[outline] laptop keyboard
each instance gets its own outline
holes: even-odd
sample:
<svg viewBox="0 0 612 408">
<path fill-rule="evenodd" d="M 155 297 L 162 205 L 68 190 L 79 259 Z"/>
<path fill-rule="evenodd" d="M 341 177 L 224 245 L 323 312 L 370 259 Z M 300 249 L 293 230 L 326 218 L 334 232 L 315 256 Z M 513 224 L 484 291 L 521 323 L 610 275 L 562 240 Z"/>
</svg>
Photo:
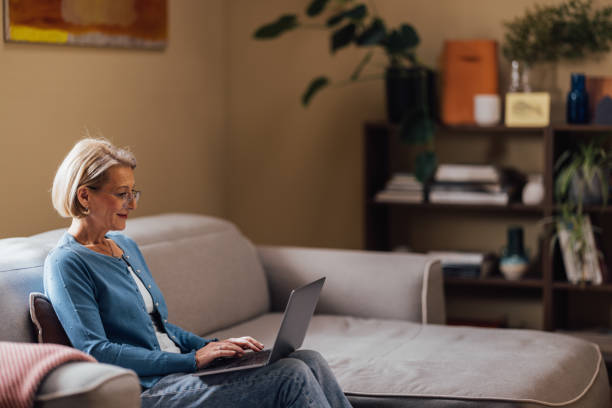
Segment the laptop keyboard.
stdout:
<svg viewBox="0 0 612 408">
<path fill-rule="evenodd" d="M 238 358 L 220 358 L 215 360 L 205 367 L 204 369 L 209 369 L 222 368 L 226 369 L 266 363 L 269 358 L 271 350 L 269 349 L 258 352 L 251 352 L 245 353 L 242 357 Z"/>
</svg>

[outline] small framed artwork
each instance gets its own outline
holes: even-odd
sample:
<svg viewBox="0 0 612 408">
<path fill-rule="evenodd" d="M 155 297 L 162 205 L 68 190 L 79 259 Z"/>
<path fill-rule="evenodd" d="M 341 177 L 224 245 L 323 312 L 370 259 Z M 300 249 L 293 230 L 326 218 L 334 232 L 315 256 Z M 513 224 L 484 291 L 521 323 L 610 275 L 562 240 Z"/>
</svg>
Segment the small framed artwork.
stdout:
<svg viewBox="0 0 612 408">
<path fill-rule="evenodd" d="M 544 127 L 549 125 L 550 121 L 550 94 L 543 92 L 533 92 L 529 93 L 507 93 L 505 101 L 505 124 L 509 127 Z"/>
<path fill-rule="evenodd" d="M 167 36 L 167 0 L 3 0 L 4 10 L 4 40 L 10 42 L 113 47 L 159 49 L 165 48 Z"/>
</svg>

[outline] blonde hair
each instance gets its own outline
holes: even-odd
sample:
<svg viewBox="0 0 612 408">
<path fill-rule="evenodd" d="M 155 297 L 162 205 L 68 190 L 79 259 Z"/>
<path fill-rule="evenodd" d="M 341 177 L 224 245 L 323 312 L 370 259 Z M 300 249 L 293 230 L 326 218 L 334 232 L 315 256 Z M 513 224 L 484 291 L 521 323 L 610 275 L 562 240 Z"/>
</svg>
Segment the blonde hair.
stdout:
<svg viewBox="0 0 612 408">
<path fill-rule="evenodd" d="M 52 190 L 52 201 L 54 209 L 63 217 L 81 218 L 87 215 L 88 209 L 84 208 L 79 201 L 77 195 L 78 188 L 82 186 L 101 187 L 106 180 L 107 170 L 114 166 L 125 166 L 134 169 L 136 165 L 136 160 L 133 154 L 125 149 L 117 148 L 105 139 L 86 138 L 77 142 L 61 163 L 55 175 Z"/>
</svg>

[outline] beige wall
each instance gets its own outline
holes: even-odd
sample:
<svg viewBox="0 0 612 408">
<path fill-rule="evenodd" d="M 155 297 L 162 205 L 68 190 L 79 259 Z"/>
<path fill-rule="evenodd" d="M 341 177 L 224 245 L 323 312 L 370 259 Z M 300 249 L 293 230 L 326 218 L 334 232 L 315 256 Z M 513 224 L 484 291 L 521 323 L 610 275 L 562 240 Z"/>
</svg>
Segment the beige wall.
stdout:
<svg viewBox="0 0 612 408">
<path fill-rule="evenodd" d="M 232 0 L 229 4 L 230 61 L 229 116 L 230 173 L 228 195 L 228 214 L 254 241 L 267 243 L 357 248 L 362 246 L 362 124 L 365 120 L 385 118 L 383 81 L 375 81 L 322 92 L 308 109 L 300 107 L 299 98 L 309 80 L 320 74 L 327 74 L 334 79 L 347 79 L 364 53 L 354 48 L 343 50 L 333 57 L 328 51 L 328 34 L 314 30 L 306 30 L 289 33 L 282 38 L 267 42 L 254 41 L 250 37 L 255 28 L 287 12 L 301 12 L 309 2 L 305 0 L 270 0 L 263 2 Z M 426 64 L 436 67 L 444 39 L 473 38 L 493 38 L 501 41 L 503 34 L 503 21 L 523 13 L 533 0 L 504 1 L 500 0 L 381 0 L 373 2 L 390 25 L 408 22 L 413 23 L 423 40 L 418 53 Z M 567 92 L 570 72 L 578 70 L 593 74 L 610 74 L 612 58 L 608 55 L 603 61 L 580 64 L 560 63 L 557 68 L 557 97 L 562 98 Z M 473 145 L 460 145 L 457 150 L 453 141 L 438 139 L 442 160 L 450 159 L 449 151 L 460 157 L 468 154 Z M 482 239 L 496 249 L 503 243 L 503 224 L 483 230 Z M 528 141 L 508 153 L 522 158 L 524 152 L 538 152 L 539 147 Z M 523 163 L 527 170 L 541 167 L 541 157 L 530 153 L 528 162 Z M 533 74 L 548 80 L 554 77 L 554 72 L 549 66 Z M 463 236 L 456 227 L 450 226 L 446 236 Z M 536 233 L 533 229 L 528 232 L 530 243 L 535 242 Z M 469 243 L 462 239 L 457 248 Z M 437 245 L 433 240 L 422 244 Z M 551 0 L 540 3 L 559 3 Z M 610 0 L 598 4 L 612 4 Z"/>
<path fill-rule="evenodd" d="M 49 192 L 53 175 L 60 161 L 87 127 L 91 132 L 100 131 L 114 143 L 132 148 L 139 161 L 135 179 L 144 196 L 136 216 L 169 211 L 187 211 L 225 216 L 226 212 L 226 169 L 227 145 L 225 137 L 227 117 L 227 8 L 225 0 L 170 0 L 169 5 L 169 42 L 164 52 L 0 43 L 0 238 L 31 234 L 68 224 L 51 209 Z"/>
</svg>

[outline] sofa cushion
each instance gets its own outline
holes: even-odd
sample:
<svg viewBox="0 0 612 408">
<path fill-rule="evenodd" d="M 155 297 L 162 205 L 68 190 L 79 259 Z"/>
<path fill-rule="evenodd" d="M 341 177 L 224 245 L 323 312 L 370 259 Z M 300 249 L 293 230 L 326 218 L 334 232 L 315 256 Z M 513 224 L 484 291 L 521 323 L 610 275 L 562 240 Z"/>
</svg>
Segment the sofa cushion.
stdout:
<svg viewBox="0 0 612 408">
<path fill-rule="evenodd" d="M 32 322 L 37 330 L 37 338 L 39 343 L 51 343 L 63 345 L 71 347 L 72 345 L 65 332 L 56 314 L 52 304 L 44 294 L 38 292 L 34 292 L 29 294 L 30 315 Z"/>
<path fill-rule="evenodd" d="M 43 291 L 42 274 L 42 266 L 48 250 L 43 246 L 28 238 L 10 238 L 0 240 L 0 309 L 2 313 L 0 317 L 0 341 L 19 342 L 37 342 L 29 315 L 28 293 L 33 292 L 39 292 Z"/>
<path fill-rule="evenodd" d="M 171 322 L 200 335 L 210 331 L 230 326 L 269 311 L 269 296 L 266 277 L 254 247 L 232 223 L 216 218 L 198 215 L 176 214 L 163 215 L 137 218 L 129 221 L 125 233 L 137 242 L 156 281 L 165 297 Z"/>
<path fill-rule="evenodd" d="M 34 407 L 39 408 L 84 407 L 94 408 L 115 407 L 133 407 L 140 406 L 140 393 L 141 389 L 137 375 L 132 371 L 112 365 L 98 363 L 78 362 L 71 362 L 56 368 L 42 381 L 36 396 Z"/>
<path fill-rule="evenodd" d="M 395 320 L 368 319 L 325 315 L 315 315 L 312 320 L 303 347 L 320 351 L 328 361 L 343 389 L 347 394 L 362 397 L 403 397 L 450 400 L 468 400 L 511 401 L 537 405 L 581 406 L 578 401 L 588 398 L 592 388 L 605 384 L 607 389 L 607 377 L 599 351 L 595 345 L 569 336 L 528 330 L 511 330 L 427 325 Z M 210 334 L 221 338 L 242 335 L 252 335 L 271 348 L 282 314 L 266 315 L 233 328 Z"/>
</svg>

